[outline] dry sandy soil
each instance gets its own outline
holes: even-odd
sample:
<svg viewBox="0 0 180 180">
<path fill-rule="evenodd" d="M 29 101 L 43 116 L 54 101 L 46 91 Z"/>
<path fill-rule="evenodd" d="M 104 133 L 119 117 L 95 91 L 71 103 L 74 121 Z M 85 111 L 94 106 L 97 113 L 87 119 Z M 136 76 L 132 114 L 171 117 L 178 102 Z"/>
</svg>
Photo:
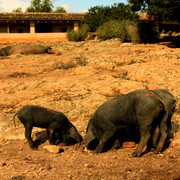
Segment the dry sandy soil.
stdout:
<svg viewBox="0 0 180 180">
<path fill-rule="evenodd" d="M 102 42 L 93 40 L 79 43 L 69 42 L 64 42 L 48 43 L 57 54 L 28 55 L 15 55 L 0 58 L 0 179 L 4 180 L 43 179 L 96 179 L 100 180 L 125 179 L 172 179 L 176 180 L 180 179 L 180 134 L 179 130 L 180 118 L 180 103 L 177 104 L 176 111 L 172 119 L 172 132 L 174 136 L 168 148 L 160 154 L 156 154 L 149 152 L 138 158 L 130 157 L 135 148 L 127 148 L 123 147 L 117 150 L 113 150 L 100 154 L 94 154 L 87 150 L 82 151 L 72 146 L 62 146 L 63 152 L 56 153 L 46 149 L 48 141 L 40 145 L 37 151 L 32 151 L 24 137 L 24 126 L 16 119 L 17 128 L 13 126 L 12 116 L 24 105 L 40 105 L 55 110 L 63 112 L 76 127 L 82 136 L 84 137 L 87 124 L 94 111 L 104 102 L 117 96 L 137 89 L 149 89 L 162 88 L 167 90 L 173 94 L 177 99 L 180 99 L 180 50 L 177 48 L 171 48 L 161 44 L 144 44 L 134 45 L 130 43 L 122 43 L 117 40 L 110 40 Z M 42 129 L 34 128 L 33 135 Z M 1 43 L 0 48 L 6 45 Z"/>
</svg>

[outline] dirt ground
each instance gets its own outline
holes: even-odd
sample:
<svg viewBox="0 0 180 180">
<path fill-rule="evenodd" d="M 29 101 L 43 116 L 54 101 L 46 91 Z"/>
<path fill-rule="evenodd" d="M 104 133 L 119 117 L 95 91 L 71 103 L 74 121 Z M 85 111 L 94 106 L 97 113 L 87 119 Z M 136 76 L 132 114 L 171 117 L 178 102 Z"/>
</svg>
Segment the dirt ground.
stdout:
<svg viewBox="0 0 180 180">
<path fill-rule="evenodd" d="M 14 55 L 7 57 L 0 57 L 0 179 L 4 180 L 55 179 L 84 179 L 101 180 L 124 179 L 159 179 L 172 179 L 176 180 L 180 179 L 180 103 L 178 102 L 175 113 L 172 119 L 172 132 L 174 136 L 168 148 L 160 154 L 156 154 L 152 151 L 144 154 L 138 158 L 132 158 L 131 155 L 135 148 L 131 148 L 123 147 L 117 150 L 113 150 L 100 154 L 95 154 L 87 150 L 81 150 L 73 146 L 62 146 L 63 152 L 58 153 L 47 150 L 48 141 L 40 145 L 37 151 L 31 150 L 24 136 L 24 126 L 16 119 L 17 128 L 13 125 L 12 116 L 24 105 L 38 105 L 55 110 L 63 112 L 76 127 L 82 136 L 85 136 L 86 127 L 93 113 L 102 103 L 119 95 L 125 93 L 138 89 L 151 89 L 162 88 L 167 90 L 180 100 L 180 52 L 179 48 L 169 47 L 165 44 L 142 44 L 122 43 L 116 39 L 102 42 L 95 40 L 77 43 L 71 42 L 65 42 L 41 43 L 39 44 L 51 46 L 56 54 L 26 55 Z M 33 128 L 33 138 L 37 132 L 42 130 L 38 128 Z M 0 47 L 4 47 L 8 44 L 1 44 Z"/>
</svg>

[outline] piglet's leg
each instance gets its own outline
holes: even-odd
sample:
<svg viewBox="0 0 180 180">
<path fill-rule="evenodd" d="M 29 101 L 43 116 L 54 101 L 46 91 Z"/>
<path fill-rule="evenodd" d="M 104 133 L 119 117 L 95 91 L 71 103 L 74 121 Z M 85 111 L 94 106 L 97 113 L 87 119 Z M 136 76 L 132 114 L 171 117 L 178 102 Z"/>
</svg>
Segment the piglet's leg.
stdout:
<svg viewBox="0 0 180 180">
<path fill-rule="evenodd" d="M 55 140 L 56 142 L 55 137 L 55 133 L 53 129 L 48 129 L 49 133 L 49 143 L 51 144 L 55 144 Z"/>
<path fill-rule="evenodd" d="M 26 126 L 25 129 L 25 136 L 30 146 L 33 150 L 37 150 L 38 148 L 34 142 L 33 141 L 31 137 L 32 127 L 30 126 Z"/>
<path fill-rule="evenodd" d="M 150 151 L 152 147 L 153 148 L 156 148 L 157 146 L 157 144 L 159 137 L 160 132 L 159 125 L 157 125 L 153 133 L 153 134 L 147 144 L 147 146 L 146 151 Z"/>
<path fill-rule="evenodd" d="M 121 143 L 119 139 L 117 138 L 114 143 L 112 147 L 112 149 L 120 149 L 121 145 Z"/>
<path fill-rule="evenodd" d="M 48 131 L 49 139 L 49 143 L 51 144 L 55 144 L 56 141 L 55 134 L 57 127 L 59 130 L 59 127 L 58 127 L 56 122 L 52 123 L 49 127 L 47 131 Z"/>
<path fill-rule="evenodd" d="M 157 147 L 157 144 L 160 132 L 159 125 L 158 125 L 155 130 L 153 136 L 153 147 Z"/>
</svg>

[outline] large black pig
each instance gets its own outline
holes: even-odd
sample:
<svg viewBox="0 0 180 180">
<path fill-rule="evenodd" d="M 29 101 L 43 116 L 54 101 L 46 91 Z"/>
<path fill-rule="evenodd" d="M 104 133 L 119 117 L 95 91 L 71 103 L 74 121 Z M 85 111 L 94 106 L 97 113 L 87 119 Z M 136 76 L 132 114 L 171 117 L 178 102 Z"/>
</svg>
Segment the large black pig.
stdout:
<svg viewBox="0 0 180 180">
<path fill-rule="evenodd" d="M 173 137 L 173 134 L 171 132 L 171 119 L 173 114 L 174 114 L 177 101 L 175 97 L 169 92 L 167 90 L 161 89 L 153 89 L 155 90 L 150 90 L 152 91 L 160 97 L 165 104 L 167 108 L 168 112 L 167 126 L 168 128 L 167 132 L 168 134 L 168 140 Z M 130 129 L 126 129 L 119 134 L 119 139 L 116 140 L 113 146 L 113 148 L 119 148 L 121 145 L 121 143 L 119 143 L 127 140 L 128 141 L 134 141 L 138 142 L 139 138 L 139 134 L 137 130 L 132 128 Z M 151 135 L 151 139 L 148 143 L 147 150 L 149 150 L 153 147 L 156 148 L 157 146 L 158 141 L 160 136 L 160 127 L 161 126 L 157 125 L 155 130 L 152 136 Z M 167 141 L 168 144 L 171 141 Z M 155 151 L 159 152 L 158 149 Z"/>
<path fill-rule="evenodd" d="M 98 140 L 97 146 L 94 151 L 98 153 L 103 152 L 106 145 L 111 141 L 116 140 L 122 130 L 127 128 L 134 129 L 138 129 L 140 132 L 140 141 L 136 149 L 131 156 L 140 156 L 142 151 L 145 146 L 158 125 L 160 126 L 160 130 L 161 136 L 159 142 L 157 146 L 159 152 L 162 148 L 167 136 L 167 128 L 168 130 L 167 124 L 168 112 L 167 108 L 165 104 L 159 96 L 155 93 L 149 90 L 138 90 L 117 97 L 114 99 L 107 101 L 99 107 L 90 120 L 88 125 L 86 134 L 85 139 L 85 145 L 89 148 L 89 144 L 95 140 Z"/>
<path fill-rule="evenodd" d="M 33 149 L 37 149 L 37 145 L 32 141 L 31 134 L 33 127 L 37 127 L 46 128 L 49 136 L 49 140 L 50 144 L 54 144 L 57 140 L 56 136 L 61 141 L 68 145 L 82 141 L 82 136 L 80 135 L 75 127 L 68 119 L 63 113 L 52 110 L 39 106 L 28 105 L 23 107 L 14 115 L 13 119 L 15 125 L 15 116 L 17 115 L 22 124 L 24 125 L 25 129 L 25 136 L 28 141 L 31 148 Z"/>
</svg>

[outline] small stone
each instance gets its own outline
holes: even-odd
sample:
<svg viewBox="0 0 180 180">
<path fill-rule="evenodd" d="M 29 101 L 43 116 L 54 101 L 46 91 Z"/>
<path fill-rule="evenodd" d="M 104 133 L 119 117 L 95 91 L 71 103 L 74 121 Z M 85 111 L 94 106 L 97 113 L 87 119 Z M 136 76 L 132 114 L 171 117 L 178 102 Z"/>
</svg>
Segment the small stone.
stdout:
<svg viewBox="0 0 180 180">
<path fill-rule="evenodd" d="M 173 156 L 169 156 L 170 159 L 175 159 L 177 157 Z"/>
<path fill-rule="evenodd" d="M 131 173 L 133 171 L 131 169 L 127 169 L 126 171 L 127 173 Z"/>
<path fill-rule="evenodd" d="M 72 175 L 68 175 L 68 178 L 71 179 L 74 177 Z"/>
<path fill-rule="evenodd" d="M 164 155 L 163 154 L 159 154 L 160 157 L 164 157 Z"/>
<path fill-rule="evenodd" d="M 86 147 L 82 150 L 85 152 L 90 152 L 90 150 Z"/>
<path fill-rule="evenodd" d="M 51 170 L 52 169 L 50 165 L 47 165 L 46 168 L 47 170 Z"/>
<path fill-rule="evenodd" d="M 46 146 L 42 147 L 50 152 L 55 153 L 65 152 L 64 151 L 61 147 L 54 145 L 44 145 Z"/>
<path fill-rule="evenodd" d="M 0 165 L 0 167 L 3 167 L 7 165 L 6 162 L 2 162 Z"/>
<path fill-rule="evenodd" d="M 62 55 L 62 52 L 58 50 L 56 53 L 56 55 Z"/>
<path fill-rule="evenodd" d="M 14 108 L 9 108 L 7 109 L 3 109 L 3 112 L 8 113 L 14 110 L 12 109 Z"/>
</svg>

